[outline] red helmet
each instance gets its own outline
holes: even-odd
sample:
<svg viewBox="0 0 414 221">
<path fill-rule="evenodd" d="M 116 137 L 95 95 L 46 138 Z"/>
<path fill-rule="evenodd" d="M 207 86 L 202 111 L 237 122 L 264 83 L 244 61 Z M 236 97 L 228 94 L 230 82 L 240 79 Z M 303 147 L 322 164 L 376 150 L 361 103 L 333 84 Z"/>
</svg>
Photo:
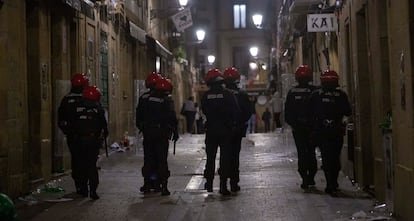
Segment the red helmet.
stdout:
<svg viewBox="0 0 414 221">
<path fill-rule="evenodd" d="M 205 82 L 207 83 L 211 83 L 221 81 L 224 79 L 222 73 L 216 68 L 214 69 L 210 69 L 207 73 L 205 77 Z"/>
<path fill-rule="evenodd" d="M 312 72 L 311 68 L 307 65 L 300 65 L 296 70 L 295 75 L 295 79 L 298 81 L 311 81 L 312 79 Z"/>
<path fill-rule="evenodd" d="M 71 79 L 71 81 L 72 87 L 87 87 L 89 84 L 89 80 L 87 76 L 83 73 L 78 73 L 74 75 L 73 75 Z"/>
<path fill-rule="evenodd" d="M 158 79 L 156 83 L 155 84 L 155 88 L 156 90 L 165 91 L 171 93 L 173 89 L 173 87 L 169 79 L 165 78 L 161 77 L 163 78 Z"/>
<path fill-rule="evenodd" d="M 147 77 L 145 81 L 145 86 L 148 88 L 150 88 L 154 86 L 157 81 L 158 80 L 162 77 L 159 73 L 153 72 L 151 72 Z"/>
<path fill-rule="evenodd" d="M 320 78 L 322 85 L 333 85 L 337 86 L 338 84 L 339 76 L 335 71 L 331 70 L 325 70 L 320 77 Z"/>
<path fill-rule="evenodd" d="M 95 86 L 88 86 L 84 89 L 83 93 L 83 97 L 91 100 L 99 101 L 101 96 L 101 92 L 100 92 L 99 88 L 98 88 Z"/>
<path fill-rule="evenodd" d="M 224 79 L 227 80 L 228 80 L 233 82 L 241 80 L 240 79 L 240 75 L 238 71 L 235 67 L 229 67 L 231 68 L 226 68 L 223 74 Z"/>
</svg>

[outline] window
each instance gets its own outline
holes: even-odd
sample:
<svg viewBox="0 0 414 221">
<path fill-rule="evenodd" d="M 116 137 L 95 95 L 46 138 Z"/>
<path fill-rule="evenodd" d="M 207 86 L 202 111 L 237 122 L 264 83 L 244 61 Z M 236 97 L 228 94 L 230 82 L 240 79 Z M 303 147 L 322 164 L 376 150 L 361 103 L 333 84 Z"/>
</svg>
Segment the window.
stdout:
<svg viewBox="0 0 414 221">
<path fill-rule="evenodd" d="M 234 23 L 234 27 L 235 29 L 246 28 L 246 5 L 244 4 L 235 4 L 233 7 Z"/>
</svg>

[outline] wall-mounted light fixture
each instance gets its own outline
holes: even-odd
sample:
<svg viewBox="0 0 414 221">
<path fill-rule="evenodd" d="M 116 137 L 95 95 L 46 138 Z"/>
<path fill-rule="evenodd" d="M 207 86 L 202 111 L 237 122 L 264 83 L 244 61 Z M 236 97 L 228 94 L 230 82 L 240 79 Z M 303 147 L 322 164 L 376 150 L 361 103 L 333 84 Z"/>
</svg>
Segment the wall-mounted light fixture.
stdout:
<svg viewBox="0 0 414 221">
<path fill-rule="evenodd" d="M 250 47 L 249 51 L 251 55 L 251 56 L 256 57 L 257 57 L 259 49 L 257 48 L 259 47 L 254 46 L 252 47 Z"/>
<path fill-rule="evenodd" d="M 336 0 L 335 6 L 337 7 L 335 8 L 342 8 L 343 4 L 343 1 L 341 0 Z"/>
<path fill-rule="evenodd" d="M 249 66 L 251 70 L 257 70 L 258 68 L 258 66 L 256 62 L 249 62 Z"/>
<path fill-rule="evenodd" d="M 183 7 L 187 6 L 188 2 L 188 0 L 179 0 L 179 3 L 181 7 Z"/>
<path fill-rule="evenodd" d="M 199 28 L 196 32 L 196 35 L 197 41 L 202 42 L 204 39 L 206 34 L 204 30 L 200 29 Z"/>
<path fill-rule="evenodd" d="M 211 65 L 215 62 L 215 58 L 216 59 L 214 55 L 208 55 L 207 58 L 208 63 Z"/>
<path fill-rule="evenodd" d="M 262 28 L 262 26 L 263 16 L 260 14 L 254 14 L 252 17 L 253 22 L 256 27 L 260 29 Z"/>
</svg>

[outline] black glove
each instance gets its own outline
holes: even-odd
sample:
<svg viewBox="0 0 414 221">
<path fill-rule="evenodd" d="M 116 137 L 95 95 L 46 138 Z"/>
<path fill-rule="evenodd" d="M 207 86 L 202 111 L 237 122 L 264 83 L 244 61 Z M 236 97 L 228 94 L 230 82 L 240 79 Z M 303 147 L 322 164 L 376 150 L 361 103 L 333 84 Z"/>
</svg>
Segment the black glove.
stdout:
<svg viewBox="0 0 414 221">
<path fill-rule="evenodd" d="M 107 138 L 109 133 L 108 130 L 109 129 L 104 129 L 103 134 L 104 138 Z"/>
</svg>

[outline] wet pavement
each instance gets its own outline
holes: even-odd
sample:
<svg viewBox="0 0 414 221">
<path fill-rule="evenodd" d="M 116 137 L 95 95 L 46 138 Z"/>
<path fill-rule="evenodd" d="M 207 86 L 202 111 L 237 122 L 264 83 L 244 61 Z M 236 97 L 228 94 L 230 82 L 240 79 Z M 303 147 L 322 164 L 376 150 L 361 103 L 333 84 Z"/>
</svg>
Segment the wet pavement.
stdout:
<svg viewBox="0 0 414 221">
<path fill-rule="evenodd" d="M 95 201 L 85 198 L 81 198 L 74 193 L 74 187 L 70 176 L 64 176 L 51 183 L 48 190 L 40 188 L 30 195 L 22 197 L 18 200 L 17 205 L 19 220 L 34 220 L 38 221 L 61 220 L 83 220 L 87 221 L 104 220 L 118 221 L 129 220 L 251 220 L 310 221 L 375 220 L 390 220 L 385 205 L 375 205 L 375 200 L 350 182 L 348 178 L 341 174 L 339 181 L 342 194 L 338 197 L 332 197 L 324 193 L 325 182 L 322 170 L 318 171 L 316 179 L 316 189 L 309 193 L 304 193 L 300 187 L 300 178 L 296 170 L 297 166 L 296 151 L 290 131 L 276 132 L 262 134 L 251 134 L 243 140 L 240 161 L 240 180 L 241 191 L 230 196 L 222 196 L 218 193 L 219 179 L 217 175 L 214 181 L 214 193 L 208 193 L 203 189 L 204 181 L 202 175 L 206 158 L 204 150 L 204 135 L 183 134 L 177 143 L 176 154 L 173 156 L 172 143 L 170 145 L 169 165 L 171 173 L 169 184 L 170 196 L 160 196 L 160 193 L 143 194 L 138 191 L 143 182 L 141 171 L 143 160 L 143 151 L 139 140 L 127 150 L 123 151 L 113 150 L 108 158 L 103 156 L 99 161 L 100 171 L 100 182 L 98 193 L 101 198 Z"/>
</svg>

